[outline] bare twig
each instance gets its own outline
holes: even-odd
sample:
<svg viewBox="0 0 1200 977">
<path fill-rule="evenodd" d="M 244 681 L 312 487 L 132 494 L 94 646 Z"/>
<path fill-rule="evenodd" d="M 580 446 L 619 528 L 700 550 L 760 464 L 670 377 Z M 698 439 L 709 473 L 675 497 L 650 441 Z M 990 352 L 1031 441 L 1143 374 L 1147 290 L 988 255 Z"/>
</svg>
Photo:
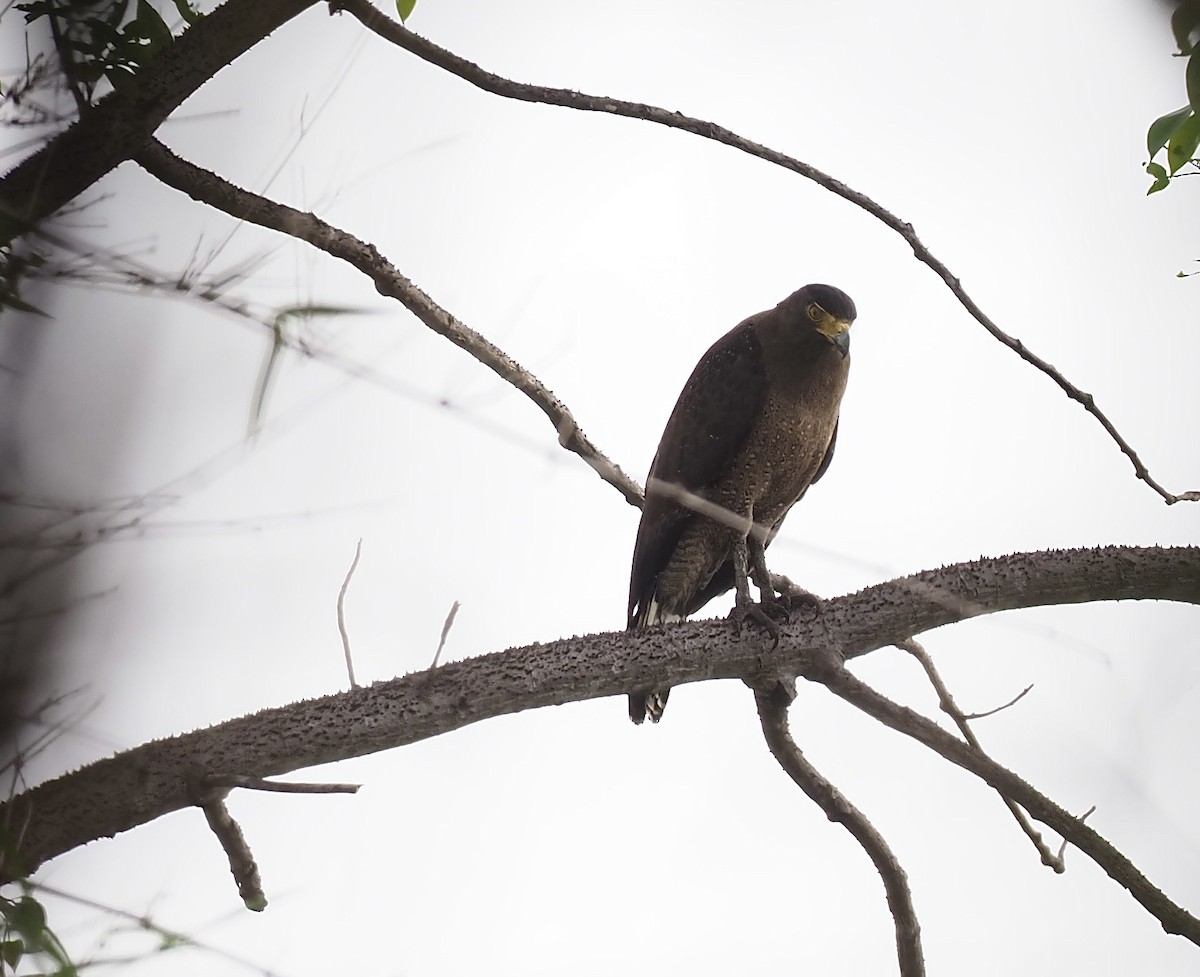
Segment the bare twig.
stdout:
<svg viewBox="0 0 1200 977">
<path fill-rule="evenodd" d="M 222 788 L 216 789 L 203 787 L 197 782 L 195 790 L 195 802 L 203 811 L 209 825 L 226 853 L 233 876 L 244 905 L 252 911 L 261 912 L 266 908 L 267 902 L 256 862 L 241 830 L 223 801 L 229 790 Z"/>
<path fill-rule="evenodd" d="M 344 602 L 348 588 L 361 556 L 362 538 L 360 537 L 356 545 L 355 555 L 338 594 L 337 605 L 337 619 L 339 631 L 343 645 L 345 659 L 351 688 L 357 688 L 358 684 L 355 679 L 350 643 L 345 623 Z"/>
<path fill-rule="evenodd" d="M 362 786 L 358 784 L 340 783 L 312 783 L 279 781 L 247 776 L 235 775 L 210 774 L 202 777 L 200 782 L 206 790 L 228 790 L 232 788 L 239 788 L 270 792 L 320 794 L 355 794 Z"/>
<path fill-rule="evenodd" d="M 1010 700 L 1005 703 L 990 710 L 974 713 L 964 714 L 963 719 L 968 721 L 990 717 L 1013 706 L 1027 695 L 1031 691 L 1034 686 L 1030 684 Z"/>
<path fill-rule="evenodd" d="M 201 202 L 246 221 L 290 235 L 347 262 L 370 278 L 381 295 L 396 299 L 428 327 L 463 349 L 533 401 L 553 423 L 562 446 L 580 457 L 636 507 L 642 504 L 642 488 L 591 443 L 566 407 L 540 380 L 493 344 L 441 307 L 379 254 L 374 246 L 315 217 L 238 187 L 218 175 L 179 158 L 160 142 L 152 141 L 134 158 L 144 169 L 163 182 Z"/>
<path fill-rule="evenodd" d="M 1064 837 L 1057 853 L 1057 857 L 1060 861 L 1063 860 L 1068 842 Z M 1081 824 L 1096 810 L 1096 806 L 1092 804 L 1078 819 Z"/>
<path fill-rule="evenodd" d="M 1152 478 L 1138 455 L 1096 404 L 1093 397 L 1067 380 L 1058 370 L 1027 348 L 1022 341 L 1002 331 L 966 292 L 958 278 L 921 242 L 911 224 L 903 221 L 870 198 L 811 165 L 751 141 L 713 123 L 650 105 L 567 90 L 516 82 L 487 71 L 416 34 L 384 15 L 367 0 L 331 0 L 331 10 L 345 9 L 380 37 L 488 92 L 511 99 L 621 116 L 662 125 L 713 140 L 797 173 L 870 214 L 902 237 L 911 247 L 915 256 L 941 279 L 964 308 L 987 332 L 1057 384 L 1063 392 L 1096 418 L 1133 465 L 1136 474 L 1167 502 L 1200 501 L 1200 490 L 1171 494 Z"/>
<path fill-rule="evenodd" d="M 460 602 L 455 599 L 447 615 L 442 628 L 438 645 L 430 668 L 437 668 L 441 653 L 460 607 Z"/>
<path fill-rule="evenodd" d="M 890 700 L 859 680 L 845 668 L 805 675 L 826 686 L 830 691 L 886 725 L 922 743 L 946 759 L 979 777 L 1003 795 L 1019 803 L 1030 815 L 1058 832 L 1064 840 L 1086 854 L 1115 882 L 1123 888 L 1170 933 L 1179 935 L 1200 946 L 1200 919 L 1170 899 L 1149 881 L 1131 861 L 1098 833 L 1012 772 L 969 744 L 953 736 L 925 717 Z"/>
<path fill-rule="evenodd" d="M 187 947 L 202 951 L 268 977 L 281 977 L 280 971 L 273 966 L 269 968 L 214 945 L 202 942 L 193 935 L 163 927 L 147 914 L 132 912 L 40 882 L 30 882 L 31 887 L 38 892 L 98 911 L 112 917 L 125 920 L 139 928 L 155 935 L 158 939 L 160 947 Z M 143 957 L 138 960 L 145 962 Z"/>
<path fill-rule="evenodd" d="M 778 762 L 804 793 L 820 807 L 830 821 L 840 824 L 857 840 L 875 866 L 883 881 L 888 905 L 894 920 L 899 967 L 902 977 L 919 977 L 925 973 L 919 926 L 906 874 L 883 837 L 865 816 L 831 783 L 812 766 L 795 743 L 788 728 L 787 699 L 771 691 L 756 690 L 755 697 L 762 728 L 769 748 Z"/>
<path fill-rule="evenodd" d="M 274 781 L 252 776 L 216 774 L 206 774 L 195 779 L 190 786 L 193 802 L 202 809 L 209 825 L 226 853 L 240 896 L 245 906 L 252 911 L 261 912 L 266 908 L 268 901 L 263 890 L 257 863 L 241 829 L 227 808 L 225 799 L 232 788 L 239 788 L 288 793 L 328 794 L 333 793 L 357 793 L 359 784 L 324 784 Z"/>
<path fill-rule="evenodd" d="M 940 708 L 951 717 L 967 742 L 977 751 L 984 753 L 982 746 L 940 675 L 931 658 L 922 645 L 912 638 L 897 643 L 897 647 L 909 653 L 920 663 L 938 695 Z M 1060 851 L 1057 857 L 1049 848 L 1019 806 L 1002 791 L 998 791 L 1000 797 L 1022 830 L 1027 836 L 1038 852 L 1042 863 L 1060 874 L 1065 871 L 1065 862 Z"/>
</svg>

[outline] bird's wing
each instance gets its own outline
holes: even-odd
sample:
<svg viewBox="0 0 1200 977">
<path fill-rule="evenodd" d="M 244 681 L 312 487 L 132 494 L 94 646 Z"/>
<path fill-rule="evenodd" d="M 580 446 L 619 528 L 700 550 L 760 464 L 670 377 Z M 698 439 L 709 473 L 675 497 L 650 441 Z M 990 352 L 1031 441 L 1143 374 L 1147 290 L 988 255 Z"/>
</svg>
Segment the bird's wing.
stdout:
<svg viewBox="0 0 1200 977">
<path fill-rule="evenodd" d="M 652 596 L 656 578 L 668 562 L 688 520 L 694 516 L 692 510 L 653 487 L 656 480 L 701 494 L 730 467 L 759 415 L 766 395 L 766 376 L 760 344 L 751 317 L 720 339 L 704 354 L 685 385 L 666 426 L 650 472 L 647 495 L 634 551 L 628 611 L 630 624 L 645 616 L 646 606 Z"/>
</svg>

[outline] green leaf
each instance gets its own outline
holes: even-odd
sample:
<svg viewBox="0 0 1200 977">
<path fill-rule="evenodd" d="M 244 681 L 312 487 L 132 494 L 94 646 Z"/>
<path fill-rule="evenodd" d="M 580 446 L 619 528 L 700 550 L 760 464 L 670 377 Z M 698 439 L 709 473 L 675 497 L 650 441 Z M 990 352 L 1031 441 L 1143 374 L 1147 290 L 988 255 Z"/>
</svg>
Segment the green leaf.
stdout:
<svg viewBox="0 0 1200 977">
<path fill-rule="evenodd" d="M 1189 58 L 1185 74 L 1186 88 L 1190 105 L 1195 112 L 1200 104 L 1200 51 L 1194 51 Z"/>
<path fill-rule="evenodd" d="M 0 960 L 8 967 L 14 969 L 21 960 L 24 955 L 25 948 L 22 940 L 17 939 L 15 940 L 6 940 L 0 944 Z"/>
<path fill-rule="evenodd" d="M 291 319 L 302 319 L 306 320 L 319 317 L 331 317 L 368 314 L 370 310 L 360 307 L 352 307 L 316 304 L 293 306 L 279 309 L 273 319 L 273 324 L 279 326 Z"/>
<path fill-rule="evenodd" d="M 114 89 L 119 91 L 129 86 L 134 78 L 134 72 L 123 66 L 114 66 L 105 70 L 104 74 L 108 81 L 112 84 Z"/>
<path fill-rule="evenodd" d="M 1180 109 L 1159 118 L 1150 126 L 1147 135 L 1147 146 L 1149 157 L 1153 158 L 1159 150 L 1163 148 L 1178 129 L 1192 114 L 1191 106 L 1185 106 Z"/>
<path fill-rule="evenodd" d="M 124 20 L 128 5 L 128 0 L 119 0 L 111 5 L 106 16 L 106 21 L 114 30 L 119 27 L 120 23 Z"/>
<path fill-rule="evenodd" d="M 48 0 L 36 0 L 36 2 L 17 4 L 16 9 L 26 14 L 25 21 L 29 23 L 37 19 L 50 13 L 52 8 Z"/>
<path fill-rule="evenodd" d="M 89 19 L 83 23 L 89 30 L 94 40 L 101 40 L 110 46 L 122 43 L 122 34 L 115 26 L 98 19 Z"/>
<path fill-rule="evenodd" d="M 1187 55 L 1194 51 L 1191 39 L 1192 35 L 1200 24 L 1200 3 L 1186 1 L 1179 4 L 1171 17 L 1171 26 L 1180 54 Z"/>
<path fill-rule="evenodd" d="M 202 14 L 193 7 L 189 0 L 173 0 L 175 6 L 179 14 L 188 25 L 194 25 L 201 18 Z"/>
<path fill-rule="evenodd" d="M 416 0 L 396 0 L 396 6 L 397 12 L 402 22 L 406 22 L 416 5 Z"/>
<path fill-rule="evenodd" d="M 50 318 L 48 313 L 18 297 L 17 295 L 0 291 L 0 309 L 7 308 L 26 313 L 41 316 L 46 318 Z"/>
<path fill-rule="evenodd" d="M 25 937 L 28 943 L 41 944 L 45 930 L 45 911 L 37 900 L 29 896 L 23 896 L 10 905 L 7 910 L 8 921 L 11 927 Z"/>
<path fill-rule="evenodd" d="M 1170 178 L 1164 168 L 1158 163 L 1151 162 L 1146 165 L 1146 169 L 1149 175 L 1153 177 L 1155 182 L 1147 192 L 1147 196 L 1151 194 L 1166 188 L 1169 184 Z"/>
<path fill-rule="evenodd" d="M 1200 143 L 1200 117 L 1192 115 L 1176 130 L 1167 143 L 1167 152 L 1169 171 L 1173 175 L 1186 163 L 1193 158 Z"/>
<path fill-rule="evenodd" d="M 161 16 L 148 0 L 138 0 L 136 16 L 127 29 L 128 33 L 135 33 L 147 39 L 150 43 L 150 54 L 154 54 L 161 48 L 171 43 L 172 37 L 170 30 Z"/>
</svg>

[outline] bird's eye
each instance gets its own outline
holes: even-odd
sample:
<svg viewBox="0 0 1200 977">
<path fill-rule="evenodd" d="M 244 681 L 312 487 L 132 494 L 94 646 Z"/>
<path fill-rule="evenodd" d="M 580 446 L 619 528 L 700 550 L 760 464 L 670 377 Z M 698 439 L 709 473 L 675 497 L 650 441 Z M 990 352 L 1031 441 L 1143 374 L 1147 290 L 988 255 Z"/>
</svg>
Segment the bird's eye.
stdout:
<svg viewBox="0 0 1200 977">
<path fill-rule="evenodd" d="M 820 322 L 825 314 L 824 310 L 816 303 L 812 303 L 807 306 L 807 314 L 810 319 L 815 322 Z"/>
</svg>

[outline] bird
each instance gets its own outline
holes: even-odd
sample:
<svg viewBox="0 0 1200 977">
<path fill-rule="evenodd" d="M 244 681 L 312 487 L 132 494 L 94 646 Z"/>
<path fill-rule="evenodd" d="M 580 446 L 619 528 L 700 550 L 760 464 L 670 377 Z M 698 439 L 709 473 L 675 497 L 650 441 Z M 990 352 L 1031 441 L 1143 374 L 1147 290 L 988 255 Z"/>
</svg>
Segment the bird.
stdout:
<svg viewBox="0 0 1200 977">
<path fill-rule="evenodd" d="M 748 317 L 712 345 L 692 371 L 667 422 L 649 471 L 644 503 L 633 552 L 627 613 L 627 630 L 684 620 L 722 592 L 736 590 L 734 616 L 764 624 L 777 637 L 779 631 L 765 610 L 787 611 L 772 587 L 764 555 L 790 509 L 829 468 L 837 441 L 840 407 L 849 372 L 849 330 L 858 313 L 847 293 L 828 284 L 807 284 L 770 309 Z M 635 724 L 660 721 L 670 689 L 651 689 L 629 692 L 629 716 Z M 759 590 L 762 604 L 756 606 L 748 590 L 751 577 Z"/>
</svg>

